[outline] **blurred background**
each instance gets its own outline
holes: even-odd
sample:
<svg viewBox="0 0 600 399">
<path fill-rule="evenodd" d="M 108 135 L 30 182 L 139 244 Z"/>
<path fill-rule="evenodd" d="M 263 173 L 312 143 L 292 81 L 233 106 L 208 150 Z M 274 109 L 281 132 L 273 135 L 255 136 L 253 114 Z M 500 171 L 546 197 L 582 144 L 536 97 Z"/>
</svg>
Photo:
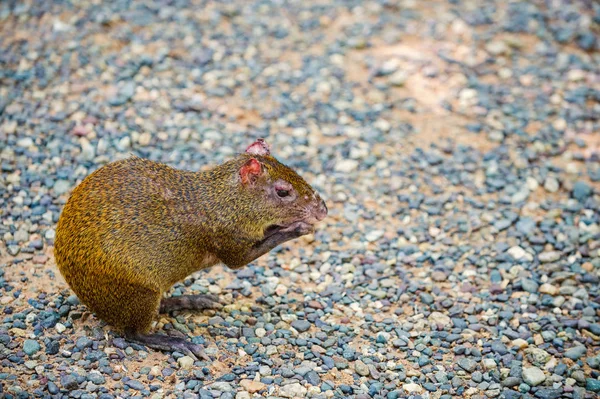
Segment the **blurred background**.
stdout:
<svg viewBox="0 0 600 399">
<path fill-rule="evenodd" d="M 62 393 L 78 398 L 127 396 L 249 398 L 254 396 L 299 397 L 483 397 L 592 398 L 600 391 L 600 229 L 599 225 L 600 165 L 600 6 L 594 1 L 459 1 L 380 0 L 376 1 L 4 1 L 0 2 L 0 264 L 0 381 L 10 398 Z M 160 319 L 159 328 L 184 332 L 204 344 L 217 361 L 189 369 L 177 362 L 180 356 L 146 351 L 126 343 L 79 304 L 56 270 L 52 253 L 55 224 L 71 190 L 89 173 L 108 162 L 134 154 L 188 170 L 201 170 L 235 156 L 257 137 L 266 137 L 276 158 L 298 170 L 326 199 L 331 212 L 315 235 L 289 243 L 236 273 L 219 266 L 176 285 L 173 294 L 210 292 L 228 298 L 234 304 L 215 314 L 184 314 Z"/>
</svg>

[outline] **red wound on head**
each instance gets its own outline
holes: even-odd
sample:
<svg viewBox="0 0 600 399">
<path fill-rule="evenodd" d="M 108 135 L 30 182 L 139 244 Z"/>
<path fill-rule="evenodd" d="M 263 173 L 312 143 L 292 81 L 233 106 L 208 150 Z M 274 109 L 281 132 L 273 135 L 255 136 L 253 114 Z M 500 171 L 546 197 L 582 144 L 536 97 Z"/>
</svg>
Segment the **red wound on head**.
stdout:
<svg viewBox="0 0 600 399">
<path fill-rule="evenodd" d="M 241 167 L 239 172 L 240 174 L 241 180 L 243 184 L 251 183 L 255 182 L 262 172 L 262 168 L 260 162 L 255 159 L 256 158 L 251 158 Z"/>
<path fill-rule="evenodd" d="M 265 139 L 258 139 L 248 147 L 247 146 L 246 153 L 256 155 L 265 156 L 270 155 L 270 150 L 269 145 L 263 140 Z"/>
</svg>

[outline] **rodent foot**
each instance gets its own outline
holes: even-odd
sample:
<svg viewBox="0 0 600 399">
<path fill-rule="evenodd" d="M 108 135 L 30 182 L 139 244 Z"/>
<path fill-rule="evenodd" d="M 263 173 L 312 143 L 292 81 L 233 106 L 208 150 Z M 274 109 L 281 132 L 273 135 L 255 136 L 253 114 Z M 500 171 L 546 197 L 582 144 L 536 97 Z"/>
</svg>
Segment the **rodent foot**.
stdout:
<svg viewBox="0 0 600 399">
<path fill-rule="evenodd" d="M 184 295 L 176 297 L 162 298 L 159 313 L 169 313 L 178 310 L 196 310 L 215 309 L 219 309 L 223 306 L 219 301 L 218 297 L 206 294 L 201 294 L 197 295 Z"/>
<path fill-rule="evenodd" d="M 202 346 L 191 342 L 183 338 L 174 337 L 161 334 L 144 334 L 132 332 L 128 332 L 125 337 L 129 340 L 148 347 L 151 348 L 163 351 L 175 351 L 180 352 L 196 360 L 200 358 L 206 361 L 210 361 L 210 358 L 206 355 Z"/>
</svg>

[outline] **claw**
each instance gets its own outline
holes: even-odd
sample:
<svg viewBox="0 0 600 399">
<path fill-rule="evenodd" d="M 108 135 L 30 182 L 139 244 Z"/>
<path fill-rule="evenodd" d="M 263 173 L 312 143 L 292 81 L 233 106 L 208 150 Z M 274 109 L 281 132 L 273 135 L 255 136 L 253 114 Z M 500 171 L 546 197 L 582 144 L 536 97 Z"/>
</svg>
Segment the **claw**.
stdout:
<svg viewBox="0 0 600 399">
<path fill-rule="evenodd" d="M 210 359 L 206 353 L 205 354 L 204 349 L 201 345 L 193 344 L 193 343 L 189 346 L 191 346 L 190 351 L 192 352 L 192 356 L 190 357 L 194 358 L 196 356 L 206 361 L 210 361 Z"/>
<path fill-rule="evenodd" d="M 182 345 L 177 345 L 177 347 L 181 353 L 191 357 L 195 362 L 200 358 L 205 361 L 210 361 L 210 358 L 206 354 L 202 346 L 186 341 L 180 344 Z"/>
</svg>

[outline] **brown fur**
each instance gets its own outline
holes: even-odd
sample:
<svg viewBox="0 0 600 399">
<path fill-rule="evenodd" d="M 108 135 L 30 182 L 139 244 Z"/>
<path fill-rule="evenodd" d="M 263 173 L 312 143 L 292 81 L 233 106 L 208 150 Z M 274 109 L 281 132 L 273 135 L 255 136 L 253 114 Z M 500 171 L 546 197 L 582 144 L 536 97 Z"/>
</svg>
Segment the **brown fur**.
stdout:
<svg viewBox="0 0 600 399">
<path fill-rule="evenodd" d="M 82 301 L 101 318 L 115 327 L 143 332 L 148 332 L 158 311 L 162 294 L 174 284 L 194 272 L 212 266 L 220 261 L 235 269 L 247 264 L 252 247 L 264 237 L 265 228 L 274 224 L 286 225 L 303 218 L 315 201 L 321 201 L 315 192 L 299 175 L 270 156 L 243 154 L 206 172 L 189 172 L 174 169 L 165 165 L 135 157 L 106 165 L 90 175 L 74 190 L 62 213 L 58 223 L 55 250 L 57 265 L 68 283 Z M 297 200 L 287 206 L 282 206 L 265 199 L 266 186 L 280 178 L 292 184 L 298 195 Z M 260 161 L 264 171 L 263 176 L 252 186 L 241 184 L 239 168 L 252 157 Z"/>
</svg>

